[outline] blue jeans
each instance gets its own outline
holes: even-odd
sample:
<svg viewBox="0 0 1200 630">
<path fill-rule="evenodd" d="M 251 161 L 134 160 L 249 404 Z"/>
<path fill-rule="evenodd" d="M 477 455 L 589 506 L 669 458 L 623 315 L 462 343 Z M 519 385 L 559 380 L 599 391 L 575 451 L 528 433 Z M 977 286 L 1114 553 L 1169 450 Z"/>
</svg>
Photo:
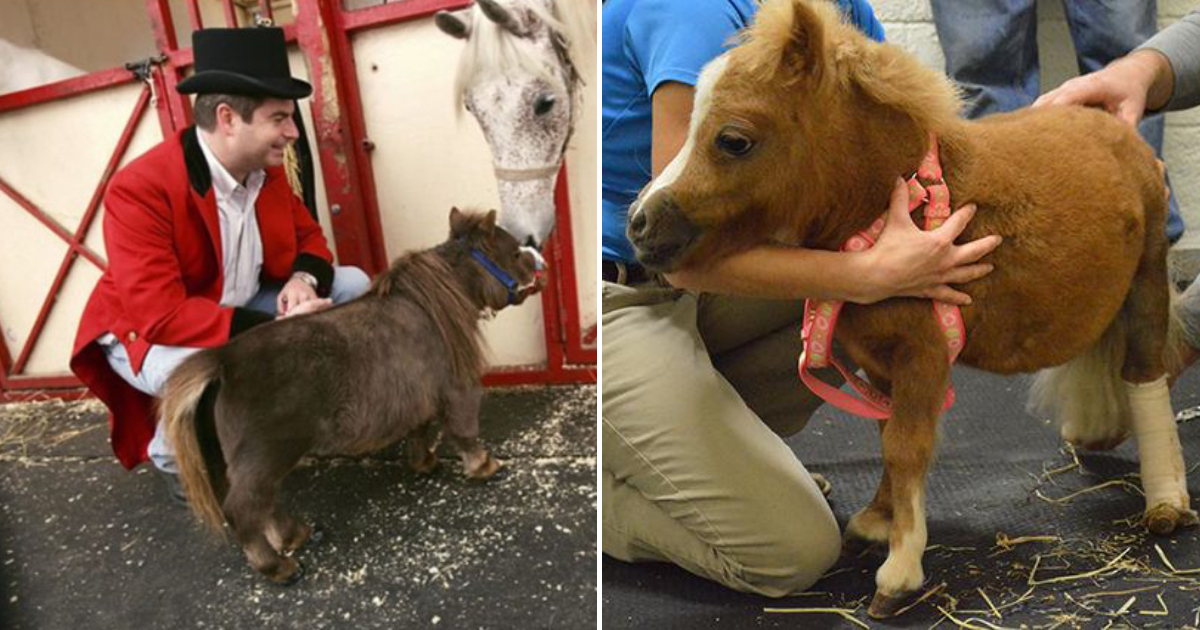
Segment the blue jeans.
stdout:
<svg viewBox="0 0 1200 630">
<path fill-rule="evenodd" d="M 143 362 L 141 371 L 137 374 L 133 373 L 126 350 L 121 343 L 115 341 L 106 345 L 102 344 L 110 367 L 130 385 L 142 392 L 155 397 L 159 397 L 167 380 L 176 367 L 186 358 L 202 348 L 152 345 Z M 368 276 L 358 268 L 335 266 L 331 297 L 335 305 L 351 300 L 365 293 L 370 283 Z M 160 422 L 148 449 L 150 458 L 156 467 L 168 473 L 177 473 L 174 451 L 166 437 L 164 426 Z M 282 285 L 263 285 L 244 307 L 273 315 L 276 313 L 276 301 Z"/>
<path fill-rule="evenodd" d="M 970 118 L 1018 109 L 1032 104 L 1041 91 L 1036 30 L 1036 0 L 931 0 L 935 24 L 946 62 L 946 73 L 960 86 L 967 98 L 964 114 Z M 1156 0 L 1097 0 L 1075 1 L 1064 0 L 1063 4 L 1075 49 L 1079 71 L 1084 74 L 1096 71 L 1129 52 L 1156 33 Z M 1146 117 L 1139 126 L 1139 132 L 1161 160 L 1164 121 L 1161 115 Z M 1173 192 L 1170 197 L 1167 236 L 1172 244 L 1181 237 L 1184 227 Z"/>
</svg>

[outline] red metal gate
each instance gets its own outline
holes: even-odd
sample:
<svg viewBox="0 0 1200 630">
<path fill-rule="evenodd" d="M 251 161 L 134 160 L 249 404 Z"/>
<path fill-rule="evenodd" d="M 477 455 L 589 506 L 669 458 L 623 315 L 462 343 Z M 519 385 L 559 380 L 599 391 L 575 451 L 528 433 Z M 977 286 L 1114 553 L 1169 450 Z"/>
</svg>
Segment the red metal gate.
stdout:
<svg viewBox="0 0 1200 630">
<path fill-rule="evenodd" d="M 314 91 L 310 106 L 336 250 L 340 263 L 357 265 L 374 274 L 388 266 L 370 153 L 372 145 L 367 135 L 350 37 L 354 32 L 427 17 L 439 10 L 462 8 L 470 3 L 463 0 L 408 0 L 348 12 L 338 0 L 297 0 L 295 23 L 282 25 L 289 42 L 297 43 L 306 58 Z M 104 258 L 83 244 L 88 230 L 99 210 L 104 189 L 124 157 L 137 124 L 153 102 L 164 137 L 192 123 L 189 100 L 174 90 L 193 60 L 191 48 L 180 48 L 168 0 L 145 0 L 159 56 L 122 68 L 114 68 L 6 95 L 0 95 L 0 113 L 137 81 L 145 84 L 78 227 L 72 232 L 20 193 L 20 182 L 0 181 L 0 190 L 69 246 L 44 299 L 32 329 L 14 361 L 6 343 L 0 343 L 0 401 L 48 397 L 75 397 L 85 394 L 74 376 L 30 376 L 23 373 L 68 274 L 80 258 L 103 270 Z M 556 229 L 545 249 L 553 283 L 542 293 L 546 362 L 537 366 L 498 366 L 483 379 L 486 385 L 505 385 L 596 382 L 596 325 L 582 329 L 565 165 L 556 188 Z M 187 0 L 188 21 L 193 30 L 204 26 L 197 0 Z M 240 26 L 234 0 L 222 0 L 225 25 Z M 257 0 L 259 16 L 274 19 L 270 0 Z M 584 282 L 584 290 L 595 291 L 593 282 Z"/>
</svg>

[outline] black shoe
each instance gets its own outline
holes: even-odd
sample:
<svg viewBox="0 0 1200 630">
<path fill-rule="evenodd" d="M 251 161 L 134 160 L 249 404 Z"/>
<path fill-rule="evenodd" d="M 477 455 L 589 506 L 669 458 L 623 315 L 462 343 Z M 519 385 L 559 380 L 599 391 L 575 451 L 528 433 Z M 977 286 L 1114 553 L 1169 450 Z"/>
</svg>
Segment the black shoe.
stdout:
<svg viewBox="0 0 1200 630">
<path fill-rule="evenodd" d="M 177 474 L 164 471 L 158 469 L 159 474 L 163 477 L 168 496 L 175 505 L 182 507 L 188 507 L 188 501 Z"/>
</svg>

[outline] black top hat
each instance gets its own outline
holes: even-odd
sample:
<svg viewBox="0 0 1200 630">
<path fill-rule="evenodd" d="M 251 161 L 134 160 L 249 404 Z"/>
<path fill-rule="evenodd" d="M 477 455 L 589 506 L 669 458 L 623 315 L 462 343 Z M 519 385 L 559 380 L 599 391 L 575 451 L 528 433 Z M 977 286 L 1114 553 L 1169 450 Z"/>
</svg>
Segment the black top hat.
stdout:
<svg viewBox="0 0 1200 630">
<path fill-rule="evenodd" d="M 194 31 L 192 36 L 195 73 L 178 84 L 177 89 L 182 94 L 203 93 L 221 93 L 293 99 L 309 97 L 313 89 L 310 84 L 290 76 L 285 36 L 282 29 L 271 27 L 249 28 L 213 28 Z"/>
</svg>

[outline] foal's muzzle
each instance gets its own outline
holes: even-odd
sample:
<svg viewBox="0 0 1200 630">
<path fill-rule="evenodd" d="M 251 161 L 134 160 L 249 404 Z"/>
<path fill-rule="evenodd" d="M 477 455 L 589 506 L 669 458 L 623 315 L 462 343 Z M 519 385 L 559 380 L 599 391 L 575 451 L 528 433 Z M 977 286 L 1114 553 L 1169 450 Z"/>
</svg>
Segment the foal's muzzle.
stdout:
<svg viewBox="0 0 1200 630">
<path fill-rule="evenodd" d="M 662 189 L 644 199 L 640 199 L 631 206 L 627 231 L 627 235 L 634 247 L 638 261 L 647 268 L 659 272 L 671 272 L 677 267 L 683 255 L 700 234 L 700 230 L 682 211 L 668 189 Z"/>
</svg>

